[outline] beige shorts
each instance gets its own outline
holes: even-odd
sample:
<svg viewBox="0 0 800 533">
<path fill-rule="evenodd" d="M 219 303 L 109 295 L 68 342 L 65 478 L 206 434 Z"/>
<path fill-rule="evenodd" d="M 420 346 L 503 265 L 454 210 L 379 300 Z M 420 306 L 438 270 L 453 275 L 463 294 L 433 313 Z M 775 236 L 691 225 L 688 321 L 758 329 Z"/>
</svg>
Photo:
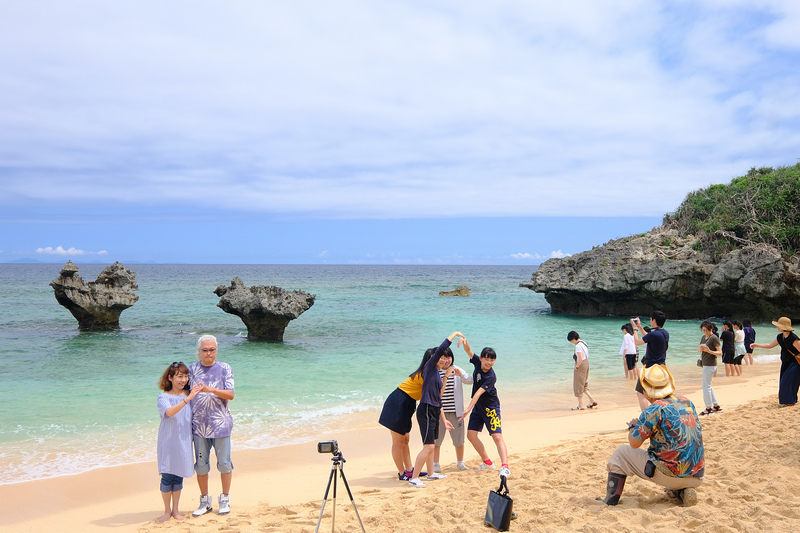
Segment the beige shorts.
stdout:
<svg viewBox="0 0 800 533">
<path fill-rule="evenodd" d="M 445 417 L 454 427 L 454 429 L 449 431 L 454 447 L 457 448 L 465 444 L 465 423 L 462 419 L 460 423 L 455 413 L 449 413 L 445 412 Z M 439 432 L 435 444 L 437 446 L 441 446 L 444 440 L 446 431 L 444 423 L 440 419 L 439 428 Z"/>
<path fill-rule="evenodd" d="M 646 476 L 644 472 L 646 464 L 649 459 L 649 454 L 647 450 L 642 448 L 634 448 L 627 444 L 618 447 L 609 460 L 607 464 L 607 471 L 613 473 L 629 476 L 634 475 L 662 486 L 675 490 L 679 490 L 685 488 L 695 488 L 702 484 L 704 478 L 688 477 L 675 477 L 667 475 L 662 472 L 657 468 L 652 478 Z"/>
</svg>

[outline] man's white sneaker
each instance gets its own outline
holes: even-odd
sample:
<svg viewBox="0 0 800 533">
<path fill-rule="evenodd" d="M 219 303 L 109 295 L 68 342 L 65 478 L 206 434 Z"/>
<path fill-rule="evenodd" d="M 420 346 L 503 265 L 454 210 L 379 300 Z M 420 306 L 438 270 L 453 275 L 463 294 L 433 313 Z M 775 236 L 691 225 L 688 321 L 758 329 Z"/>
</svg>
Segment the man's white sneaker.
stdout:
<svg viewBox="0 0 800 533">
<path fill-rule="evenodd" d="M 458 461 L 457 463 L 457 467 L 458 469 L 463 471 L 468 469 L 468 468 L 464 463 L 463 461 Z"/>
<path fill-rule="evenodd" d="M 221 515 L 228 514 L 230 511 L 230 499 L 228 494 L 220 494 L 219 498 L 218 496 L 219 509 L 218 513 Z"/>
<path fill-rule="evenodd" d="M 495 469 L 495 465 L 494 464 L 490 464 L 484 463 L 479 467 L 479 470 L 482 470 Z"/>
<path fill-rule="evenodd" d="M 210 495 L 205 495 L 200 497 L 200 504 L 198 508 L 193 512 L 193 516 L 200 516 L 205 514 L 208 512 L 212 511 L 212 501 Z"/>
<path fill-rule="evenodd" d="M 432 473 L 427 476 L 427 479 L 432 480 L 442 479 L 447 478 L 447 475 L 442 474 L 438 473 Z"/>
<path fill-rule="evenodd" d="M 433 465 L 433 472 L 436 473 L 441 472 L 441 470 L 440 463 L 436 462 L 434 462 Z"/>
<path fill-rule="evenodd" d="M 502 477 L 503 476 L 507 477 L 510 476 L 510 471 L 508 467 L 502 466 L 498 474 Z"/>
<path fill-rule="evenodd" d="M 419 478 L 416 478 L 409 480 L 409 484 L 414 487 L 418 488 L 422 488 L 426 486 Z"/>
</svg>

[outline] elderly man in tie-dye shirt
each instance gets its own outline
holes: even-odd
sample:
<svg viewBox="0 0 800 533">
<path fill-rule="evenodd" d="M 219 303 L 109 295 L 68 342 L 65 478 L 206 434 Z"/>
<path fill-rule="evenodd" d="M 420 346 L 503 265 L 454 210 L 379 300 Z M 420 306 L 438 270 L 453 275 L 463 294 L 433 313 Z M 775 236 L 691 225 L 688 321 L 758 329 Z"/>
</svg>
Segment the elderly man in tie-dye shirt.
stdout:
<svg viewBox="0 0 800 533">
<path fill-rule="evenodd" d="M 665 365 L 654 365 L 645 369 L 640 378 L 641 383 L 650 404 L 637 419 L 631 420 L 628 427 L 628 444 L 619 446 L 608 462 L 607 496 L 601 501 L 609 505 L 616 505 L 619 501 L 627 476 L 634 475 L 666 487 L 667 494 L 682 501 L 684 506 L 693 505 L 697 500 L 696 488 L 702 484 L 704 477 L 704 451 L 701 426 L 694 406 L 689 399 L 674 394 L 675 388 L 673 377 Z M 647 438 L 651 440 L 647 450 L 640 449 Z"/>
<path fill-rule="evenodd" d="M 222 492 L 218 499 L 220 515 L 230 513 L 230 502 L 229 493 L 232 477 L 233 465 L 230 454 L 231 450 L 230 439 L 233 422 L 227 403 L 234 398 L 234 377 L 231 367 L 227 364 L 216 360 L 218 345 L 215 337 L 211 335 L 203 335 L 198 339 L 197 348 L 198 361 L 189 366 L 190 385 L 202 385 L 202 389 L 191 402 L 193 416 L 192 421 L 193 438 L 195 450 L 195 470 L 201 495 L 199 508 L 193 512 L 193 516 L 199 516 L 211 511 L 213 500 L 208 491 L 208 477 L 210 469 L 210 451 L 213 446 L 217 461 L 217 468 L 221 475 Z"/>
</svg>

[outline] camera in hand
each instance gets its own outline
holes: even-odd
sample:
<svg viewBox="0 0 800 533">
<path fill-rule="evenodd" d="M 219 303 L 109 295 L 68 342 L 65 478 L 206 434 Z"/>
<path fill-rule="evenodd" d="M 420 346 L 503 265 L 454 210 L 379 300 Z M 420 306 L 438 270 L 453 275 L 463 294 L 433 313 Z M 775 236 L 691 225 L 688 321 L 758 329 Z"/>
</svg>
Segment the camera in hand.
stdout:
<svg viewBox="0 0 800 533">
<path fill-rule="evenodd" d="M 335 439 L 330 441 L 319 442 L 317 447 L 318 449 L 318 453 L 330 453 L 335 455 L 339 452 L 338 443 Z"/>
</svg>

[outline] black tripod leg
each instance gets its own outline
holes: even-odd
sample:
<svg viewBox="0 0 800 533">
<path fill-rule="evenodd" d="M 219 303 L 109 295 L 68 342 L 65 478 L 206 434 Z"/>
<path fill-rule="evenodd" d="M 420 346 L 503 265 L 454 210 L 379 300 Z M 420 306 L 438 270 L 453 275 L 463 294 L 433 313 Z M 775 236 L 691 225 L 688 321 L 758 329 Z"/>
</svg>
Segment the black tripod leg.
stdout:
<svg viewBox="0 0 800 533">
<path fill-rule="evenodd" d="M 320 514 L 316 528 L 314 533 L 317 533 L 320 525 L 324 510 L 325 505 L 327 501 L 328 495 L 331 485 L 331 481 L 334 480 L 334 477 L 336 469 L 336 465 L 333 465 L 331 471 L 326 489 L 324 495 L 324 497 Z M 334 493 L 335 495 L 335 488 Z"/>
<path fill-rule="evenodd" d="M 332 522 L 332 527 L 331 532 L 333 533 L 335 530 L 335 517 L 336 507 L 337 485 L 337 478 L 335 474 L 335 470 L 338 466 L 340 473 L 341 471 L 341 465 L 334 464 L 334 472 L 332 472 L 333 478 L 333 499 Z"/>
<path fill-rule="evenodd" d="M 366 533 L 364 526 L 359 514 L 351 491 L 349 485 L 347 481 L 342 467 L 340 467 L 340 473 L 343 480 L 344 485 L 347 491 L 359 522 L 363 533 Z"/>
</svg>

